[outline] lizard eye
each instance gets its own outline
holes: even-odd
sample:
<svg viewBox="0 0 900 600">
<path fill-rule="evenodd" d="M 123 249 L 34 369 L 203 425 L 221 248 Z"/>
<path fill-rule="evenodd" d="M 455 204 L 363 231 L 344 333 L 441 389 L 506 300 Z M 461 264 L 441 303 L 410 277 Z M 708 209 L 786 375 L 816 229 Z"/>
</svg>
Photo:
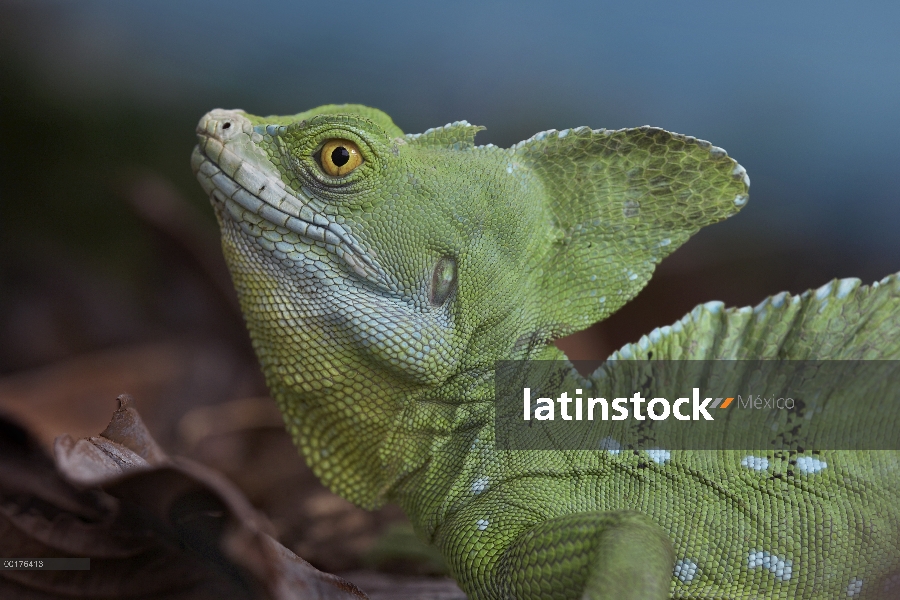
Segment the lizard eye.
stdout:
<svg viewBox="0 0 900 600">
<path fill-rule="evenodd" d="M 363 161 L 362 156 L 357 145 L 353 142 L 345 139 L 333 139 L 327 141 L 322 147 L 318 157 L 320 165 L 324 172 L 330 176 L 339 177 L 348 174 L 357 168 Z"/>
<path fill-rule="evenodd" d="M 454 259 L 450 257 L 442 257 L 435 266 L 432 276 L 431 297 L 431 303 L 435 306 L 442 306 L 456 286 L 456 264 Z"/>
</svg>

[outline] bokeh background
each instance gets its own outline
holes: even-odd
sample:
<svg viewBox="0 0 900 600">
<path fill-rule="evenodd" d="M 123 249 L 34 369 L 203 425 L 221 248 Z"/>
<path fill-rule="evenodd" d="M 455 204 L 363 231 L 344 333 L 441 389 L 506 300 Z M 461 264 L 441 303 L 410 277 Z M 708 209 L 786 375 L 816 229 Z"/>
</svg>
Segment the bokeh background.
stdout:
<svg viewBox="0 0 900 600">
<path fill-rule="evenodd" d="M 264 456 L 294 456 L 267 401 L 218 252 L 214 219 L 188 165 L 196 121 L 208 109 L 240 107 L 257 114 L 293 113 L 324 103 L 358 102 L 384 109 L 408 133 L 460 119 L 488 127 L 476 141 L 507 146 L 544 129 L 580 126 L 616 128 L 649 124 L 709 140 L 739 160 L 752 178 L 751 201 L 738 217 L 709 228 L 661 264 L 648 289 L 610 320 L 561 343 L 571 357 L 599 359 L 654 327 L 670 323 L 702 301 L 751 304 L 781 290 L 799 292 L 837 277 L 859 277 L 866 283 L 900 270 L 900 143 L 900 4 L 893 2 L 654 2 L 314 2 L 142 0 L 0 0 L 0 407 L 23 418 L 48 441 L 63 431 L 86 436 L 102 429 L 120 391 L 131 391 L 162 444 L 225 469 L 276 522 L 284 540 L 325 568 L 348 568 L 346 552 L 320 557 L 312 530 L 354 537 L 354 552 L 371 546 L 373 523 L 398 518 L 394 512 L 369 520 L 319 491 L 300 463 L 274 468 Z"/>
</svg>

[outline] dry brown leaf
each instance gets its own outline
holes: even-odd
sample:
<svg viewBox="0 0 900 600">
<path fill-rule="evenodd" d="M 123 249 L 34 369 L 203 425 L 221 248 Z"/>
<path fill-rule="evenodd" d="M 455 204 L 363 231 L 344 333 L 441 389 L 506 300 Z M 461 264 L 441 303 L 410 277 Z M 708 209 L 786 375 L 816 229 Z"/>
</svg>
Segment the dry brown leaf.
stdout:
<svg viewBox="0 0 900 600">
<path fill-rule="evenodd" d="M 0 571 L 0 597 L 34 599 L 81 598 L 171 598 L 182 599 L 231 598 L 270 598 L 275 600 L 367 598 L 355 585 L 317 570 L 285 548 L 268 534 L 270 527 L 233 484 L 210 469 L 188 460 L 167 457 L 153 440 L 127 396 L 119 396 L 120 406 L 106 430 L 99 436 L 77 441 L 62 435 L 54 445 L 55 464 L 31 434 L 9 420 L 0 419 L 0 556 L 26 558 L 91 557 L 89 571 Z"/>
<path fill-rule="evenodd" d="M 126 390 L 133 390 L 141 400 L 141 412 L 157 440 L 170 448 L 175 442 L 175 425 L 184 413 L 194 408 L 257 393 L 263 388 L 256 361 L 249 362 L 227 345 L 211 340 L 172 339 L 167 341 L 115 347 L 69 358 L 63 361 L 27 371 L 0 377 L 0 409 L 22 424 L 49 449 L 60 432 L 70 432 L 75 439 L 96 435 L 110 419 L 110 400 Z"/>
</svg>

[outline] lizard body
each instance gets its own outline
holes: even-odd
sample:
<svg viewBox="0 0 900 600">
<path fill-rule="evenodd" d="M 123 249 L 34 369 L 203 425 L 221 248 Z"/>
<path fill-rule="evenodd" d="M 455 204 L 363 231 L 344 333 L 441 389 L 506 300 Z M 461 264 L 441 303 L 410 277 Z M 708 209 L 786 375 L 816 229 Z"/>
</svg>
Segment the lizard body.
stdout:
<svg viewBox="0 0 900 600">
<path fill-rule="evenodd" d="M 392 500 L 403 506 L 420 536 L 440 548 L 460 585 L 472 598 L 900 598 L 900 453 L 840 451 L 770 456 L 734 451 L 502 451 L 493 444 L 494 364 L 509 359 L 565 360 L 551 342 L 613 314 L 645 285 L 657 263 L 701 227 L 733 215 L 747 202 L 749 181 L 743 168 L 710 143 L 648 127 L 614 131 L 584 128 L 540 133 L 509 149 L 473 145 L 478 128 L 463 121 L 407 136 L 382 112 L 357 105 L 326 106 L 289 117 L 256 117 L 240 111 L 215 110 L 202 117 L 192 164 L 217 213 L 225 252 L 258 357 L 289 430 L 313 470 L 332 490 L 367 508 Z M 703 304 L 679 322 L 618 351 L 618 358 L 829 358 L 896 359 L 900 354 L 900 280 L 891 276 L 872 288 L 844 279 L 800 296 L 773 296 L 754 311 Z M 572 369 L 572 387 L 590 385 Z"/>
</svg>

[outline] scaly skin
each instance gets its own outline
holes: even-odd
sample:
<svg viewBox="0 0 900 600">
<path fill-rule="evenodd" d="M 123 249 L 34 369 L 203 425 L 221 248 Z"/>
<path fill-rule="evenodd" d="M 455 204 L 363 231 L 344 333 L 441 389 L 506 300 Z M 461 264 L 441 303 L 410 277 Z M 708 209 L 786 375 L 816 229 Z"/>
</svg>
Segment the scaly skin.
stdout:
<svg viewBox="0 0 900 600">
<path fill-rule="evenodd" d="M 473 598 L 900 598 L 900 457 L 897 452 L 824 452 L 807 456 L 721 451 L 624 452 L 594 451 L 500 451 L 493 444 L 494 361 L 509 359 L 565 359 L 551 341 L 603 319 L 633 297 L 650 278 L 655 265 L 699 228 L 734 214 L 746 203 L 749 183 L 744 170 L 720 149 L 698 140 L 647 127 L 616 131 L 579 129 L 541 133 L 509 149 L 473 146 L 476 128 L 463 122 L 405 137 L 384 113 L 358 105 L 321 107 L 295 116 L 261 118 L 230 110 L 214 110 L 201 119 L 192 165 L 218 216 L 225 251 L 257 354 L 288 428 L 313 470 L 330 488 L 361 506 L 374 507 L 390 499 L 402 505 L 422 538 L 440 547 L 461 587 Z M 668 358 L 900 358 L 900 283 L 894 276 L 868 289 L 849 279 L 801 296 L 777 295 L 753 311 L 704 304 L 678 323 L 622 349 L 617 356 Z M 356 169 L 327 174 L 323 144 L 344 139 L 357 145 L 362 162 Z M 588 385 L 572 370 L 572 388 Z"/>
</svg>

